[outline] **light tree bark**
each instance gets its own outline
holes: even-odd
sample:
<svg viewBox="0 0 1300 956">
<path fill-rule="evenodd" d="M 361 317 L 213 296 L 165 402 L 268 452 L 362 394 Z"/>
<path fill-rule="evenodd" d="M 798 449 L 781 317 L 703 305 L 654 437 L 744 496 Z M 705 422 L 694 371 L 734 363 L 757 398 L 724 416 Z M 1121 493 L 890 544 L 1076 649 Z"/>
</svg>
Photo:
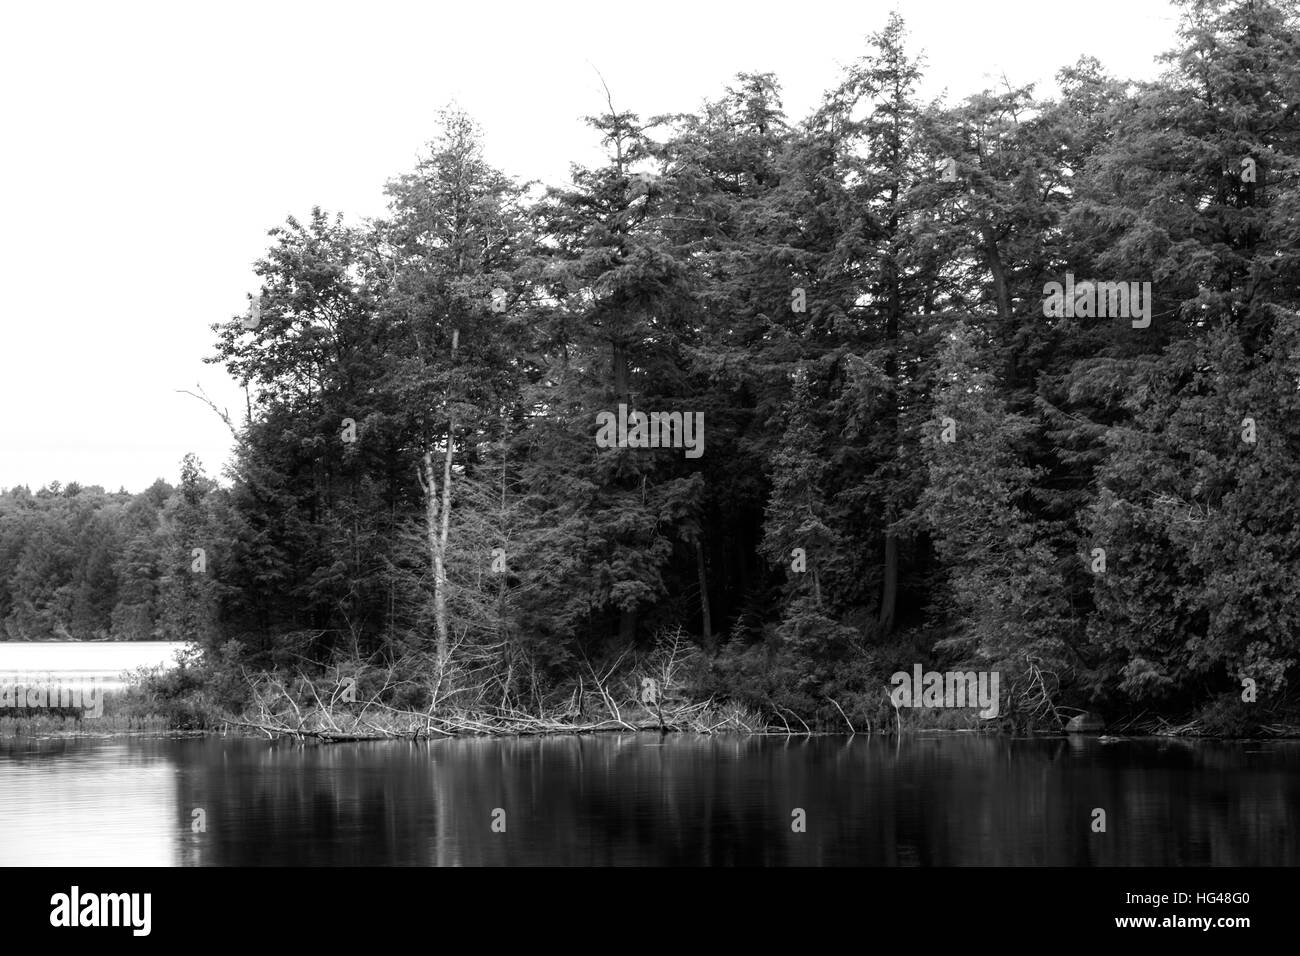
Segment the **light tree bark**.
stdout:
<svg viewBox="0 0 1300 956">
<path fill-rule="evenodd" d="M 420 472 L 426 507 L 426 539 L 433 571 L 433 593 L 435 628 L 435 648 L 438 667 L 442 669 L 447 665 L 449 644 L 446 605 L 446 550 L 449 531 L 450 485 L 450 473 L 452 454 L 452 443 L 449 436 L 445 458 L 442 488 L 439 488 L 432 452 L 426 451 L 423 457 Z"/>
<path fill-rule="evenodd" d="M 426 503 L 426 536 L 433 572 L 435 632 L 437 665 L 441 671 L 449 662 L 450 645 L 446 603 L 447 580 L 446 561 L 450 527 L 451 489 L 455 426 L 454 413 L 449 413 L 441 489 L 438 485 L 432 452 L 426 450 L 421 461 L 420 480 Z M 454 330 L 451 350 L 454 357 L 458 342 L 458 330 Z"/>
</svg>

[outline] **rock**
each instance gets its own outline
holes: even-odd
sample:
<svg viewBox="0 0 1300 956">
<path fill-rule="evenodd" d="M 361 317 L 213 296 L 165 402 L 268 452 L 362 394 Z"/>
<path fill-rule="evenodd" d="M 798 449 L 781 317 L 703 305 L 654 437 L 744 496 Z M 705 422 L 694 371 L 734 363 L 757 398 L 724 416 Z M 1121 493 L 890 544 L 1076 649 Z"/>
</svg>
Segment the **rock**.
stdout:
<svg viewBox="0 0 1300 956">
<path fill-rule="evenodd" d="M 1098 732 L 1104 729 L 1105 723 L 1098 714 L 1085 712 L 1070 719 L 1065 728 L 1066 733 L 1083 733 Z"/>
</svg>

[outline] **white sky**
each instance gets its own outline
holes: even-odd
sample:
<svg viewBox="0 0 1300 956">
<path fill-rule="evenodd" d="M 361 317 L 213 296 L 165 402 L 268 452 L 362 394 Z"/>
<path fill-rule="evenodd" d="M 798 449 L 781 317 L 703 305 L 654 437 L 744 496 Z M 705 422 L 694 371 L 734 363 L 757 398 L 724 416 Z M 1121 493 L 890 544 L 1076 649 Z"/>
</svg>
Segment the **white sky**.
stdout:
<svg viewBox="0 0 1300 956">
<path fill-rule="evenodd" d="M 243 312 L 269 228 L 318 204 L 353 219 L 382 213 L 385 180 L 409 169 L 432 132 L 436 111 L 454 98 L 482 123 L 489 161 L 520 178 L 561 182 L 571 161 L 597 163 L 596 139 L 580 118 L 603 109 L 599 68 L 619 107 L 647 115 L 695 109 L 741 71 L 774 71 L 784 84 L 787 115 L 805 116 L 896 5 L 878 0 L 643 0 L 631 3 L 542 0 L 455 5 L 369 0 L 310 2 L 132 3 L 100 1 L 0 4 L 0 253 L 11 293 L 0 302 L 0 486 L 73 481 L 138 491 L 160 476 L 175 483 L 183 454 L 194 450 L 215 478 L 229 455 L 231 436 L 210 409 L 175 390 L 200 384 L 238 419 L 243 395 L 221 368 L 200 361 L 213 352 L 210 324 Z M 1037 82 L 1046 94 L 1056 69 L 1090 53 L 1123 78 L 1153 78 L 1155 56 L 1173 45 L 1178 13 L 1167 0 L 1091 0 L 1086 4 L 1045 0 L 902 0 L 912 50 L 928 55 L 927 99 L 947 89 L 950 102 L 991 84 Z"/>
</svg>

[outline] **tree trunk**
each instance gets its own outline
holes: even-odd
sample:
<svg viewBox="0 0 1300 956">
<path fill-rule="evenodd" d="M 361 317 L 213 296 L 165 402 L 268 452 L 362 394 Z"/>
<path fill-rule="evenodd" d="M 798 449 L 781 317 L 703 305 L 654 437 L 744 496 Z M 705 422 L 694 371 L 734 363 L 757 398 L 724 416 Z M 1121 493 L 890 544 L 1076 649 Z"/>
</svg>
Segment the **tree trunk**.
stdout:
<svg viewBox="0 0 1300 956">
<path fill-rule="evenodd" d="M 999 318 L 1004 324 L 1011 321 L 1011 310 L 1009 292 L 1004 266 L 1001 259 L 997 239 L 991 228 L 985 225 L 981 227 L 981 234 L 984 244 L 986 257 L 993 282 Z"/>
<path fill-rule="evenodd" d="M 705 647 L 711 654 L 714 650 L 712 637 L 711 618 L 711 612 L 708 593 L 708 586 L 704 553 L 701 543 L 697 537 L 695 547 L 701 607 L 702 623 L 702 634 Z"/>
<path fill-rule="evenodd" d="M 895 613 L 898 576 L 898 546 L 897 535 L 891 530 L 887 530 L 885 535 L 884 556 L 884 577 L 879 621 L 882 634 L 887 635 L 893 631 Z M 893 515 L 887 515 L 888 522 Z"/>
<path fill-rule="evenodd" d="M 620 646 L 625 647 L 634 642 L 637 628 L 637 611 L 633 609 L 620 611 L 619 632 L 619 638 Z"/>
<path fill-rule="evenodd" d="M 886 502 L 883 516 L 885 526 L 883 582 L 881 595 L 879 623 L 883 635 L 888 635 L 893 629 L 898 577 L 898 549 L 897 536 L 891 527 L 895 517 L 899 492 L 898 483 L 894 479 L 903 466 L 903 449 L 899 441 L 899 376 L 898 341 L 903 310 L 902 279 L 898 265 L 892 254 L 885 264 L 885 276 L 889 295 L 885 329 L 887 352 L 885 362 L 889 404 L 885 426 L 889 445 L 894 451 L 894 457 L 886 465 Z M 899 224 L 897 215 L 890 218 L 890 235 L 897 235 Z M 896 209 L 898 192 L 896 188 L 891 194 L 891 207 Z"/>
<path fill-rule="evenodd" d="M 442 487 L 440 542 L 437 562 L 435 566 L 435 579 L 439 583 L 435 603 L 435 612 L 438 630 L 438 660 L 440 668 L 444 667 L 448 660 L 449 648 L 446 603 L 447 580 L 445 562 L 449 533 L 450 518 L 452 465 L 454 449 L 454 424 L 449 422 Z"/>
<path fill-rule="evenodd" d="M 997 238 L 990 227 L 982 224 L 981 231 L 985 255 L 993 282 L 1000 327 L 1009 346 L 1006 361 L 1007 384 L 1014 389 L 1018 384 L 1018 367 L 1014 347 L 1014 338 L 1011 334 L 1012 312 L 1008 285 L 1005 268 L 1001 258 Z"/>
<path fill-rule="evenodd" d="M 507 570 L 501 573 L 498 587 L 497 626 L 498 640 L 503 644 L 503 651 L 510 661 L 510 649 L 507 645 L 506 622 L 506 591 L 509 563 L 509 556 L 507 552 Z M 500 492 L 500 506 L 502 541 L 503 552 L 507 543 L 505 537 L 508 524 L 506 483 L 507 479 L 507 454 L 503 438 L 502 444 Z M 504 437 L 506 427 L 503 420 L 502 433 Z M 511 686 L 507 681 L 507 687 Z"/>
<path fill-rule="evenodd" d="M 612 342 L 612 368 L 616 402 L 628 403 L 630 387 L 630 365 L 628 351 L 625 341 L 616 338 Z M 635 641 L 637 626 L 637 612 L 634 608 L 620 610 L 618 637 L 620 647 L 627 647 Z"/>
<path fill-rule="evenodd" d="M 630 374 L 628 350 L 624 342 L 616 339 L 612 344 L 613 353 L 612 358 L 615 397 L 617 402 L 627 402 L 630 388 Z"/>
<path fill-rule="evenodd" d="M 422 481 L 426 502 L 426 537 L 433 569 L 433 591 L 436 644 L 436 658 L 439 669 L 443 668 L 447 661 L 449 643 L 446 607 L 446 578 L 445 555 L 448 526 L 447 513 L 450 501 L 449 492 L 451 444 L 449 439 L 441 500 L 431 452 L 426 452 L 423 457 Z"/>
<path fill-rule="evenodd" d="M 426 496 L 426 532 L 434 573 L 434 605 L 437 667 L 441 671 L 449 661 L 449 634 L 446 605 L 447 578 L 446 569 L 446 557 L 450 526 L 451 486 L 455 430 L 454 413 L 449 411 L 441 490 L 438 486 L 431 451 L 426 451 L 423 457 L 423 473 L 421 483 Z M 458 328 L 452 335 L 451 352 L 453 363 L 458 344 Z M 449 406 L 454 399 L 449 395 Z"/>
</svg>

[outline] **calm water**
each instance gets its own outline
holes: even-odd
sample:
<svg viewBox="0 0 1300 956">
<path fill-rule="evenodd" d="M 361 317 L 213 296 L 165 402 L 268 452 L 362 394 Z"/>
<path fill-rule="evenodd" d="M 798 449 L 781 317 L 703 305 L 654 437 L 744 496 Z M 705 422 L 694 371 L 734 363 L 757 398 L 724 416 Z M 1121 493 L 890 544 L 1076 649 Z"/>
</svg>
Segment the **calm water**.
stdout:
<svg viewBox="0 0 1300 956">
<path fill-rule="evenodd" d="M 0 739 L 0 864 L 403 865 L 551 864 L 1262 865 L 1300 864 L 1300 744 L 1012 739 L 954 737 L 891 739 L 608 736 L 321 745 L 218 738 Z M 1091 832 L 1094 807 L 1107 809 L 1107 833 Z M 807 811 L 807 832 L 790 832 L 794 808 Z M 193 810 L 206 811 L 206 833 L 192 833 Z M 506 833 L 491 832 L 495 808 L 505 809 Z"/>
</svg>

